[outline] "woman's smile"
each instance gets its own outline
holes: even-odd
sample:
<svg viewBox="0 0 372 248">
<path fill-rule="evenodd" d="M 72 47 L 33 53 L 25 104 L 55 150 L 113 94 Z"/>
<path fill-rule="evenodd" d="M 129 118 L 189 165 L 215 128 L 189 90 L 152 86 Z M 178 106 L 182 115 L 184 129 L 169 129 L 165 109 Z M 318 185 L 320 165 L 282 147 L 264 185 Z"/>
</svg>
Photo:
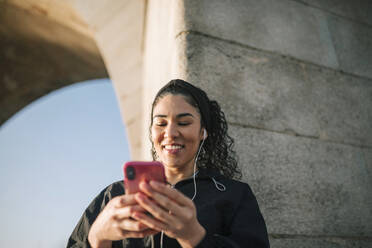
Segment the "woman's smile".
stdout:
<svg viewBox="0 0 372 248">
<path fill-rule="evenodd" d="M 179 153 L 180 152 L 182 151 L 180 150 L 184 148 L 184 146 L 180 144 L 165 144 L 167 145 L 163 145 L 162 148 L 171 155 L 175 155 Z"/>
</svg>

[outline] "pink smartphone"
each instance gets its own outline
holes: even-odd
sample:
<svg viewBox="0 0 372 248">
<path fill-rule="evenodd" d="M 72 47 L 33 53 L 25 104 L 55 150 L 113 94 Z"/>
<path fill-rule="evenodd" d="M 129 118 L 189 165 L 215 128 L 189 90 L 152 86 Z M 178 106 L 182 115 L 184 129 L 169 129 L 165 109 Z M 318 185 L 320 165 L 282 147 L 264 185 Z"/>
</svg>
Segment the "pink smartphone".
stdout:
<svg viewBox="0 0 372 248">
<path fill-rule="evenodd" d="M 143 181 L 149 182 L 149 181 L 153 180 L 161 182 L 166 183 L 166 179 L 164 170 L 164 166 L 160 162 L 154 161 L 149 162 L 136 161 L 126 162 L 123 167 L 124 174 L 124 178 L 125 194 L 132 194 L 140 191 L 139 187 L 139 183 Z"/>
</svg>

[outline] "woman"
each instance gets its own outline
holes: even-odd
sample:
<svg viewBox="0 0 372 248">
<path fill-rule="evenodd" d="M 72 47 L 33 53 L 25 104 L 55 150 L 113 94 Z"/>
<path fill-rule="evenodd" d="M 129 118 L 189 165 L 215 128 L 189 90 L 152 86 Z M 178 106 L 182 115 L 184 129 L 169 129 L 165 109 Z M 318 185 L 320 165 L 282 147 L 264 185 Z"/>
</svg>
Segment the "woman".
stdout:
<svg viewBox="0 0 372 248">
<path fill-rule="evenodd" d="M 67 247 L 152 247 L 207 247 L 269 247 L 267 232 L 264 220 L 260 212 L 256 199 L 248 185 L 231 178 L 241 176 L 232 146 L 234 141 L 227 133 L 226 119 L 217 102 L 209 100 L 204 91 L 182 80 L 172 80 L 158 92 L 152 105 L 150 131 L 153 159 L 163 163 L 169 185 L 153 182 L 139 184 L 142 192 L 125 196 L 123 182 L 117 182 L 110 185 L 97 196 L 87 209 L 70 237 Z"/>
</svg>

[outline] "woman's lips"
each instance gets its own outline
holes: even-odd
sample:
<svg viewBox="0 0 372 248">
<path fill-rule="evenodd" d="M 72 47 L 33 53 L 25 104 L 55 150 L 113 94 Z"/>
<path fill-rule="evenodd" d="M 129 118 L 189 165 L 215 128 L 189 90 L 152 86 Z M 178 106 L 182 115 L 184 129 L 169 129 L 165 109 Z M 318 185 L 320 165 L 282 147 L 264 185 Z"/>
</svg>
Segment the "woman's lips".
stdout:
<svg viewBox="0 0 372 248">
<path fill-rule="evenodd" d="M 176 154 L 181 151 L 182 148 L 183 150 L 184 146 L 182 145 L 177 144 L 174 144 L 170 145 L 164 145 L 163 148 L 167 153 L 172 154 Z"/>
</svg>

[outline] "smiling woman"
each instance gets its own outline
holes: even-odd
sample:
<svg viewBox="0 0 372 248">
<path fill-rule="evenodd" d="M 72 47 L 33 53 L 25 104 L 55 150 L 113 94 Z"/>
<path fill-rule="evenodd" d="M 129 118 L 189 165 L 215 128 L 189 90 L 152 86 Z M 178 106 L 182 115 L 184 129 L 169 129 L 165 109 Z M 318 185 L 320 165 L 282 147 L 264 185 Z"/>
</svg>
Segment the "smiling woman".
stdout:
<svg viewBox="0 0 372 248">
<path fill-rule="evenodd" d="M 152 105 L 150 131 L 153 158 L 163 163 L 168 183 L 173 187 L 153 181 L 140 183 L 140 192 L 133 194 L 127 194 L 121 181 L 112 184 L 102 191 L 87 209 L 72 234 L 67 247 L 150 247 L 206 247 L 248 247 L 263 248 L 270 247 L 265 223 L 258 206 L 256 199 L 249 186 L 245 183 L 234 180 L 233 177 L 239 177 L 239 171 L 233 150 L 233 140 L 227 133 L 227 124 L 224 115 L 216 101 L 210 101 L 204 91 L 182 80 L 172 80 L 159 91 Z M 153 237 L 152 242 L 148 242 L 150 236 Z"/>
<path fill-rule="evenodd" d="M 174 184 L 184 178 L 186 178 L 192 175 L 195 155 L 199 147 L 200 141 L 203 139 L 200 115 L 194 107 L 187 103 L 184 97 L 180 95 L 167 95 L 160 100 L 156 105 L 153 112 L 153 123 L 151 129 L 152 142 L 159 160 L 161 161 L 166 168 L 166 176 L 169 183 Z"/>
</svg>

